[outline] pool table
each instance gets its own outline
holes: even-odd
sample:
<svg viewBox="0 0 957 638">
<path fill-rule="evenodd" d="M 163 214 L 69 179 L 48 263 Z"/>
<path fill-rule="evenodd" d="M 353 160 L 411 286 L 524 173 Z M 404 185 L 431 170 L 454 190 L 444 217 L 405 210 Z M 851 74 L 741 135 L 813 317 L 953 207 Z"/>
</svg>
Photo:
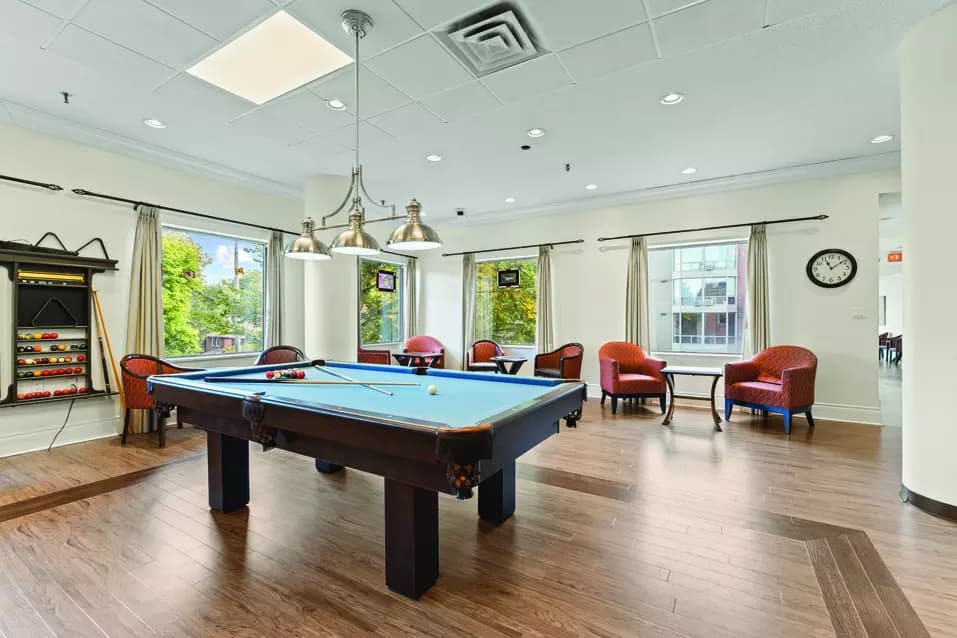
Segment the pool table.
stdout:
<svg viewBox="0 0 957 638">
<path fill-rule="evenodd" d="M 586 390 L 582 382 L 430 369 L 317 360 L 299 363 L 212 370 L 151 377 L 147 384 L 160 410 L 175 406 L 182 420 L 207 432 L 209 501 L 211 509 L 228 512 L 249 504 L 249 440 L 261 444 L 264 451 L 276 447 L 315 458 L 318 471 L 334 472 L 350 466 L 385 478 L 385 562 L 387 587 L 406 596 L 418 599 L 438 577 L 438 492 L 444 492 L 467 500 L 478 487 L 478 514 L 483 519 L 499 525 L 515 511 L 516 458 L 559 431 L 561 418 L 578 419 Z M 283 369 L 303 370 L 306 380 L 336 383 L 313 384 L 266 381 L 265 372 Z M 373 386 L 340 384 L 342 379 L 402 384 Z"/>
</svg>

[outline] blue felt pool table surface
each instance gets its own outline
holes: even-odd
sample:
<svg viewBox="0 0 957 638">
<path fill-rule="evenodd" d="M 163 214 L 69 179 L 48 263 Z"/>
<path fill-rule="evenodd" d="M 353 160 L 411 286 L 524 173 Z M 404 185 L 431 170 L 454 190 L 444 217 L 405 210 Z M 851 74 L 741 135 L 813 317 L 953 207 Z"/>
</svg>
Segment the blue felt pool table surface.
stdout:
<svg viewBox="0 0 957 638">
<path fill-rule="evenodd" d="M 345 410 L 377 414 L 387 418 L 432 423 L 446 427 L 469 427 L 486 421 L 492 417 L 523 409 L 561 386 L 581 386 L 576 382 L 566 383 L 560 380 L 434 369 L 430 368 L 425 375 L 415 374 L 415 368 L 330 361 L 326 363 L 328 368 L 358 381 L 389 381 L 419 384 L 415 386 L 376 386 L 391 392 L 390 396 L 360 385 L 317 385 L 256 382 L 243 383 L 229 382 L 216 383 L 215 377 L 265 379 L 265 371 L 285 367 L 305 370 L 307 380 L 338 381 L 336 377 L 312 365 L 294 364 L 275 366 L 208 370 L 164 377 L 163 383 L 192 387 L 200 391 L 245 396 L 255 393 L 263 393 L 262 400 L 288 401 Z M 436 386 L 438 392 L 431 396 L 427 390 L 430 385 Z"/>
</svg>

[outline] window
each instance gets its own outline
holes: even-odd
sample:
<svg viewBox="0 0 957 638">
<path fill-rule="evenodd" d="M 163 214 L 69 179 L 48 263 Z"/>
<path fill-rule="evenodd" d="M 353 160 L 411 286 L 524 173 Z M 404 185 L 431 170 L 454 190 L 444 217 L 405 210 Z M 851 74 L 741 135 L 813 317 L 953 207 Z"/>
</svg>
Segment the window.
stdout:
<svg viewBox="0 0 957 638">
<path fill-rule="evenodd" d="M 742 241 L 728 243 L 658 248 L 649 251 L 649 267 L 652 349 L 657 352 L 680 352 L 740 354 L 742 350 L 746 298 L 739 291 L 738 283 L 746 280 L 747 264 L 747 243 Z"/>
<path fill-rule="evenodd" d="M 403 336 L 404 266 L 389 262 L 359 258 L 359 333 L 361 346 L 402 342 Z"/>
<path fill-rule="evenodd" d="M 475 335 L 476 339 L 489 339 L 504 345 L 535 345 L 537 308 L 536 303 L 536 277 L 537 261 L 534 257 L 506 260 L 477 262 Z M 514 273 L 517 269 L 518 281 L 514 281 Z"/>
<path fill-rule="evenodd" d="M 261 351 L 263 345 L 264 305 L 264 267 L 267 247 L 264 242 L 165 226 L 162 231 L 163 308 L 165 352 L 167 356 L 188 356 Z"/>
</svg>

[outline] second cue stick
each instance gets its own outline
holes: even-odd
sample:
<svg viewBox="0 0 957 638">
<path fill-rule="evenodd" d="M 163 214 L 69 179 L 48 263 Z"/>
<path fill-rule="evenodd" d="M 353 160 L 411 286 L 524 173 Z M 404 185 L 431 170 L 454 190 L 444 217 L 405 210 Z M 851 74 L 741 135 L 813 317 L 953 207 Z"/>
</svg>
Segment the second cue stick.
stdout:
<svg viewBox="0 0 957 638">
<path fill-rule="evenodd" d="M 324 366 L 318 365 L 313 365 L 318 369 L 331 375 L 340 378 L 340 379 L 357 383 L 372 390 L 385 394 L 389 396 L 395 396 L 392 392 L 370 385 L 336 372 L 330 370 Z"/>
<path fill-rule="evenodd" d="M 408 382 L 384 381 L 363 381 L 329 380 L 285 379 L 242 378 L 238 377 L 221 377 L 211 376 L 209 377 L 204 377 L 204 381 L 214 383 L 242 383 L 265 384 L 289 384 L 312 385 L 345 385 L 378 386 L 382 385 L 389 386 L 409 386 L 418 387 L 420 383 Z"/>
<path fill-rule="evenodd" d="M 105 339 L 112 371 L 117 387 L 120 392 L 121 407 L 125 409 L 125 395 L 122 390 L 121 378 L 117 368 L 116 360 L 113 351 L 111 342 L 99 299 L 98 292 L 96 289 L 91 289 L 95 308 L 99 322 L 100 328 Z"/>
</svg>

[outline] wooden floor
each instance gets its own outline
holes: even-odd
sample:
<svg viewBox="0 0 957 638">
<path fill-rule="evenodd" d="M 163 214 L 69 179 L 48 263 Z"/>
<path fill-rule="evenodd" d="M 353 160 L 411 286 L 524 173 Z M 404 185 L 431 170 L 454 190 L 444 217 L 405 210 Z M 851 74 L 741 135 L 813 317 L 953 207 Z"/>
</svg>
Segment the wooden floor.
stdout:
<svg viewBox="0 0 957 638">
<path fill-rule="evenodd" d="M 662 427 L 658 412 L 631 405 L 614 417 L 591 401 L 577 430 L 566 429 L 520 460 L 517 514 L 497 529 L 477 519 L 476 502 L 440 497 L 441 570 L 438 583 L 417 603 L 391 593 L 384 587 L 382 479 L 351 470 L 334 475 L 318 475 L 309 459 L 277 450 L 251 453 L 252 499 L 248 509 L 227 516 L 208 511 L 202 432 L 172 430 L 168 449 L 159 451 L 142 436 L 125 449 L 110 439 L 0 460 L 0 636 L 354 636 L 358 635 L 511 636 L 957 636 L 957 527 L 899 503 L 900 429 L 820 423 L 811 431 L 799 419 L 790 438 L 783 436 L 780 419 L 761 420 L 737 413 L 722 433 L 713 433 L 708 412 L 679 406 L 672 426 Z"/>
</svg>

